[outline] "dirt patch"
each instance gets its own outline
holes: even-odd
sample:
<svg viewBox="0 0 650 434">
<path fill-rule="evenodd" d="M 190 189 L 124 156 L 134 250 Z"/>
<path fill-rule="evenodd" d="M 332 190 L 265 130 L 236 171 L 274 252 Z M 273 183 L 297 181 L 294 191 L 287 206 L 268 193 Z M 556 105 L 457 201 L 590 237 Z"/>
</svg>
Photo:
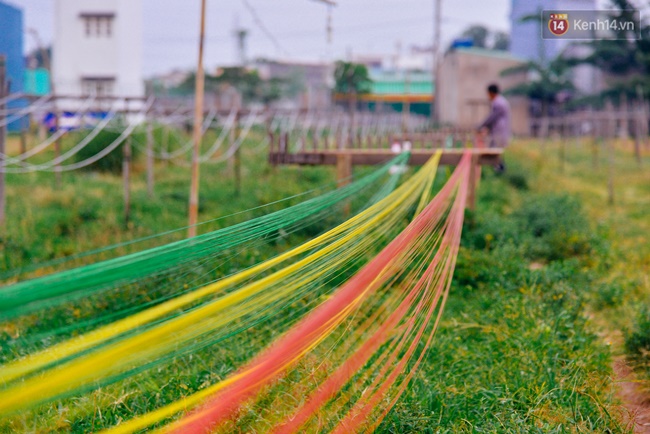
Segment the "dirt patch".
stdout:
<svg viewBox="0 0 650 434">
<path fill-rule="evenodd" d="M 635 374 L 632 369 L 627 363 L 624 357 L 620 356 L 614 360 L 613 365 L 614 381 L 618 387 L 618 391 L 617 395 L 622 402 L 626 411 L 623 413 L 623 421 L 628 429 L 634 429 L 633 433 L 646 434 L 650 434 L 650 396 L 644 391 L 641 388 Z"/>
</svg>

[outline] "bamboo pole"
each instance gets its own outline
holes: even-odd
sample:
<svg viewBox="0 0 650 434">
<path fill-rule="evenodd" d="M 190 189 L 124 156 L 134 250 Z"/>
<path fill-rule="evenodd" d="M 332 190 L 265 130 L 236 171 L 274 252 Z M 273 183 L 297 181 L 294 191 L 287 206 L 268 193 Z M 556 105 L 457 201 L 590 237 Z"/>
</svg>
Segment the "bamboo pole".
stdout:
<svg viewBox="0 0 650 434">
<path fill-rule="evenodd" d="M 203 113 L 204 81 L 203 58 L 205 31 L 205 18 L 206 0 L 201 0 L 200 28 L 198 61 L 195 88 L 195 108 L 193 137 L 194 143 L 192 160 L 191 181 L 189 207 L 188 236 L 189 238 L 196 236 L 196 225 L 198 220 L 199 184 L 199 165 L 200 145 L 202 129 Z"/>
</svg>

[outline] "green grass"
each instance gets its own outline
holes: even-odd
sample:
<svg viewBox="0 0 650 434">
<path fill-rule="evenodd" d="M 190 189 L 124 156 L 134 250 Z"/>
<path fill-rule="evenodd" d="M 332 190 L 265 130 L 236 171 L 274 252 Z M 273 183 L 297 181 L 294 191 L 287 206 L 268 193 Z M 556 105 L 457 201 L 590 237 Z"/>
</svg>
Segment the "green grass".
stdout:
<svg viewBox="0 0 650 434">
<path fill-rule="evenodd" d="M 615 206 L 607 206 L 606 165 L 602 151 L 599 170 L 591 168 L 591 149 L 585 143 L 565 148 L 564 171 L 559 171 L 557 145 L 521 142 L 508 151 L 508 172 L 499 178 L 485 168 L 476 211 L 467 215 L 454 281 L 441 326 L 433 346 L 410 387 L 380 427 L 379 432 L 447 433 L 484 432 L 628 432 L 619 421 L 621 413 L 610 378 L 612 357 L 624 351 L 615 331 L 626 328 L 639 334 L 640 349 L 649 328 L 643 321 L 635 322 L 647 300 L 650 253 L 648 240 L 650 195 L 649 171 L 636 168 L 629 149 L 618 150 Z M 8 175 L 8 225 L 2 234 L 0 271 L 154 234 L 185 224 L 189 184 L 189 169 L 158 163 L 155 197 L 147 198 L 142 159 L 135 164 L 132 222 L 126 227 L 122 221 L 122 193 L 120 175 L 79 172 L 64 174 L 62 187 L 55 187 L 53 174 Z M 0 426 L 5 432 L 53 427 L 63 432 L 89 432 L 168 403 L 221 379 L 279 332 L 261 326 L 253 341 L 200 350 L 192 357 L 179 357 L 163 367 L 88 394 L 41 407 Z M 270 168 L 262 151 L 255 151 L 260 134 L 244 145 L 241 193 L 236 192 L 232 168 L 225 164 L 201 167 L 201 220 L 210 219 L 248 209 L 320 186 L 335 179 L 332 168 Z M 267 245 L 239 256 L 234 268 L 259 261 L 323 230 L 319 228 L 294 235 L 279 245 Z M 185 232 L 81 259 L 80 263 L 183 237 Z M 212 229 L 253 217 L 259 210 L 212 223 L 201 230 Z M 0 343 L 13 339 L 16 328 L 4 323 Z M 272 206 L 274 210 L 298 200 Z M 294 308 L 298 315 L 305 305 Z"/>
<path fill-rule="evenodd" d="M 450 297 L 445 310 L 444 320 L 425 364 L 405 396 L 382 424 L 381 432 L 465 433 L 482 432 L 627 432 L 618 420 L 619 412 L 609 378 L 611 374 L 609 349 L 586 314 L 598 275 L 590 265 L 592 255 L 602 246 L 576 199 L 563 193 L 540 193 L 521 188 L 524 173 L 513 159 L 508 176 L 496 177 L 488 169 L 481 183 L 477 211 L 468 215 Z M 526 179 L 526 183 L 534 184 L 534 179 Z"/>
<path fill-rule="evenodd" d="M 0 232 L 0 272 L 14 269 L 30 263 L 46 261 L 93 249 L 145 237 L 187 225 L 190 173 L 189 167 L 157 162 L 155 193 L 153 198 L 147 197 L 144 160 L 135 160 L 132 186 L 131 221 L 125 226 L 122 178 L 118 175 L 93 171 L 76 171 L 62 174 L 62 184 L 58 187 L 53 173 L 7 174 L 7 225 Z M 332 183 L 335 177 L 332 168 L 303 169 L 292 167 L 270 168 L 266 163 L 264 154 L 255 150 L 262 136 L 257 132 L 246 142 L 242 151 L 242 180 L 239 192 L 236 187 L 233 167 L 227 163 L 203 165 L 201 169 L 200 198 L 200 221 L 206 221 L 250 209 Z M 209 231 L 296 203 L 305 198 L 296 198 L 258 211 L 244 213 L 199 227 L 199 232 Z M 180 231 L 162 239 L 118 249 L 98 256 L 102 258 L 185 237 L 186 231 Z M 64 148 L 72 146 L 72 139 L 64 144 Z M 212 143 L 206 138 L 205 148 Z"/>
<path fill-rule="evenodd" d="M 584 139 L 580 141 L 572 140 L 565 144 L 565 157 L 564 170 L 559 170 L 559 142 L 550 142 L 545 145 L 533 142 L 514 148 L 512 154 L 523 165 L 525 170 L 535 174 L 533 188 L 539 191 L 566 191 L 579 199 L 595 228 L 602 245 L 589 260 L 597 276 L 589 306 L 590 313 L 599 326 L 605 341 L 612 344 L 612 353 L 614 357 L 626 356 L 632 364 L 638 366 L 643 388 L 649 389 L 650 372 L 647 368 L 649 347 L 642 344 L 650 339 L 650 330 L 647 326 L 647 307 L 650 301 L 650 190 L 650 157 L 647 139 L 643 146 L 643 159 L 640 165 L 634 157 L 632 140 L 619 139 L 614 142 L 595 142 Z M 613 182 L 614 203 L 610 203 L 607 185 L 610 178 Z M 608 145 L 615 143 L 614 159 L 610 161 Z"/>
</svg>

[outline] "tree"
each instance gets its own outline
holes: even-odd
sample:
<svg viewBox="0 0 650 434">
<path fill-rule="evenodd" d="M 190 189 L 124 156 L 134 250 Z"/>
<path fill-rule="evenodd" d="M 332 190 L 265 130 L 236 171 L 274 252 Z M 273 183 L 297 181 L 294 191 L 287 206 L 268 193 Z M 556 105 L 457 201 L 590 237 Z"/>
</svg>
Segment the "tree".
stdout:
<svg viewBox="0 0 650 434">
<path fill-rule="evenodd" d="M 520 84 L 506 90 L 505 93 L 511 95 L 521 95 L 526 96 L 532 100 L 541 102 L 542 116 L 547 116 L 549 113 L 549 109 L 554 103 L 558 102 L 559 96 L 563 94 L 570 94 L 575 91 L 575 87 L 571 80 L 570 75 L 571 68 L 576 65 L 577 61 L 559 56 L 546 65 L 540 62 L 530 61 L 519 66 L 507 69 L 502 72 L 502 75 L 509 75 L 519 73 L 527 73 L 529 78 L 526 82 Z"/>
<path fill-rule="evenodd" d="M 256 70 L 251 70 L 241 67 L 226 67 L 220 69 L 219 74 L 214 77 L 211 77 L 209 81 L 212 82 L 215 86 L 219 87 L 225 84 L 233 87 L 241 93 L 243 100 L 247 102 L 250 101 L 257 100 L 260 93 L 259 89 L 262 83 L 262 80 Z M 208 80 L 206 76 L 206 88 L 207 86 Z"/>
<path fill-rule="evenodd" d="M 492 49 L 495 50 L 505 51 L 509 50 L 510 44 L 510 37 L 508 33 L 498 31 L 493 34 L 493 38 Z"/>
<path fill-rule="evenodd" d="M 637 40 L 635 32 L 627 30 L 617 30 L 615 33 L 617 40 L 596 39 L 587 44 L 592 48 L 591 54 L 578 61 L 596 66 L 613 77 L 608 88 L 599 96 L 606 98 L 613 98 L 617 99 L 624 95 L 629 99 L 638 99 L 640 90 L 644 98 L 650 97 L 650 27 L 647 22 L 641 22 L 641 38 Z M 609 14 L 611 18 L 622 20 L 632 20 L 632 12 L 636 8 L 630 0 L 612 0 L 613 11 Z"/>
<path fill-rule="evenodd" d="M 258 101 L 268 105 L 286 95 L 294 95 L 294 91 L 295 85 L 291 85 L 290 81 L 278 78 L 274 78 L 267 80 L 262 79 L 257 71 L 239 67 L 226 67 L 219 70 L 217 75 L 205 74 L 205 92 L 219 93 L 225 85 L 231 86 L 239 92 L 245 102 Z M 179 93 L 188 95 L 194 93 L 194 85 L 196 78 L 196 74 L 192 73 L 174 90 Z"/>
<path fill-rule="evenodd" d="M 488 48 L 487 43 L 488 38 L 490 31 L 485 27 L 481 25 L 472 25 L 464 30 L 460 37 L 470 38 L 473 42 L 473 46 L 481 48 Z"/>
<path fill-rule="evenodd" d="M 348 95 L 350 106 L 350 112 L 353 112 L 357 95 L 361 94 L 365 94 L 370 92 L 372 80 L 370 79 L 368 70 L 366 65 L 349 62 L 337 61 L 334 73 L 335 83 L 335 92 Z"/>
<path fill-rule="evenodd" d="M 460 35 L 461 38 L 470 39 L 472 40 L 472 45 L 475 47 L 494 50 L 499 50 L 503 51 L 508 50 L 510 43 L 510 38 L 508 33 L 499 31 L 493 31 L 481 25 L 471 25 L 463 31 Z"/>
</svg>

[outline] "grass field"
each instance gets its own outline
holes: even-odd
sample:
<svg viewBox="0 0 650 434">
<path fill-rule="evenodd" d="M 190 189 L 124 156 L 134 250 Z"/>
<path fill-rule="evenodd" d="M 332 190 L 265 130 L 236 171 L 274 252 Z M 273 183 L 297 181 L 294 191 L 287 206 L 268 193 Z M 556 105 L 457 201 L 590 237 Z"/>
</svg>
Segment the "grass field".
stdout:
<svg viewBox="0 0 650 434">
<path fill-rule="evenodd" d="M 628 432 L 612 378 L 611 359 L 624 353 L 626 341 L 640 340 L 638 356 L 643 354 L 644 335 L 650 342 L 650 327 L 644 321 L 649 292 L 650 250 L 648 239 L 650 203 L 650 159 L 639 169 L 628 146 L 619 142 L 614 179 L 614 205 L 607 204 L 607 155 L 601 148 L 598 168 L 593 167 L 591 147 L 586 143 L 566 143 L 563 164 L 559 164 L 559 144 L 520 141 L 507 151 L 508 172 L 501 177 L 484 168 L 476 212 L 468 213 L 451 295 L 434 345 L 411 386 L 380 427 L 379 432 Z M 161 232 L 185 225 L 189 174 L 187 167 L 158 164 L 155 197 L 147 198 L 143 162 L 138 160 L 133 187 L 133 217 L 128 227 L 122 223 L 122 192 L 120 175 L 88 171 L 63 174 L 61 187 L 56 187 L 53 174 L 8 175 L 8 224 L 1 236 L 1 272 Z M 73 397 L 0 422 L 0 430 L 47 432 L 49 426 L 57 431 L 86 432 L 114 425 L 118 420 L 153 408 L 204 387 L 230 368 L 217 360 L 225 355 L 206 351 L 191 366 L 186 359 L 173 361 L 162 371 L 141 373 L 134 378 L 79 397 Z M 335 181 L 332 168 L 269 168 L 258 136 L 245 143 L 242 153 L 242 187 L 236 192 L 232 167 L 225 164 L 202 166 L 201 220 L 214 219 L 310 190 Z M 322 227 L 287 237 L 283 244 L 262 246 L 241 256 L 232 266 L 242 268 L 311 237 Z M 183 237 L 184 230 L 167 236 L 103 252 L 48 269 L 83 263 Z M 0 324 L 0 350 L 4 359 L 16 357 L 17 324 Z M 254 210 L 205 225 L 204 231 L 244 220 L 267 210 Z M 243 346 L 228 357 L 243 361 L 262 345 L 264 338 Z M 270 207 L 275 210 L 301 199 L 297 198 Z M 640 356 L 635 359 L 642 373 L 646 365 Z M 250 428 L 245 420 L 239 430 Z"/>
</svg>

